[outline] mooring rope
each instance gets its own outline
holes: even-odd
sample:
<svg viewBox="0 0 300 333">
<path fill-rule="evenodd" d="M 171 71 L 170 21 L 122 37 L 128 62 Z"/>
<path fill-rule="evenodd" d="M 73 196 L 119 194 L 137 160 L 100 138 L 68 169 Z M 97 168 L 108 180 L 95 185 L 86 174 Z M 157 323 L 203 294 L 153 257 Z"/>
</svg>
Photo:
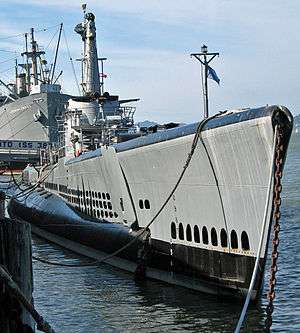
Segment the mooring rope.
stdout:
<svg viewBox="0 0 300 333">
<path fill-rule="evenodd" d="M 268 220 L 267 215 L 268 211 L 269 203 L 272 187 L 272 181 L 274 174 L 275 155 L 276 149 L 276 144 L 278 129 L 276 124 L 275 131 L 273 149 L 273 157 L 271 162 L 269 175 L 267 195 L 266 198 L 264 213 L 262 226 L 259 244 L 257 252 L 257 255 L 252 275 L 250 283 L 247 294 L 242 311 L 240 315 L 239 320 L 235 329 L 234 333 L 239 333 L 242 325 L 244 321 L 250 300 L 253 288 L 255 284 L 257 273 L 259 266 L 260 256 L 264 239 L 265 232 L 266 226 Z"/>
<path fill-rule="evenodd" d="M 46 264 L 57 266 L 70 267 L 82 267 L 95 266 L 100 264 L 114 257 L 132 245 L 145 233 L 158 217 L 162 212 L 174 194 L 182 180 L 185 173 L 190 164 L 199 140 L 203 128 L 208 121 L 224 113 L 225 112 L 220 112 L 212 116 L 204 119 L 199 123 L 193 139 L 191 148 L 185 163 L 182 171 L 176 183 L 166 199 L 157 212 L 147 225 L 143 229 L 139 230 L 133 239 L 123 246 L 114 252 L 106 256 L 100 260 L 97 260 L 90 263 L 84 264 L 62 264 L 57 262 L 53 262 L 43 259 L 37 257 L 33 257 L 33 259 L 37 260 Z"/>
<path fill-rule="evenodd" d="M 40 315 L 32 304 L 26 297 L 19 287 L 12 278 L 4 266 L 0 265 L 0 280 L 2 280 L 8 288 L 13 295 L 19 300 L 24 307 L 30 314 L 34 320 L 37 324 L 37 329 L 46 333 L 55 333 L 55 332 L 47 321 Z"/>
</svg>

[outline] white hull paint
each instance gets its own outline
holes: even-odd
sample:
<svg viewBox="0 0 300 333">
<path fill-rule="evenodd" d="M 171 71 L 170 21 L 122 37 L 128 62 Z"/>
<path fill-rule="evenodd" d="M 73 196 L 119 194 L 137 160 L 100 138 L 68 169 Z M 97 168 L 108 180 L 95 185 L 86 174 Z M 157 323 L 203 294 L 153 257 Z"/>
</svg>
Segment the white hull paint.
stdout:
<svg viewBox="0 0 300 333">
<path fill-rule="evenodd" d="M 272 215 L 272 194 L 268 199 L 268 192 L 274 155 L 274 126 L 275 118 L 282 117 L 285 128 L 285 153 L 292 127 L 292 117 L 287 109 L 279 107 L 270 107 L 236 113 L 229 113 L 219 116 L 205 125 L 190 164 L 178 188 L 162 212 L 150 227 L 151 243 L 158 261 L 152 258 L 148 270 L 157 268 L 168 271 L 167 276 L 188 276 L 190 288 L 199 290 L 216 286 L 215 293 L 226 295 L 228 290 L 243 295 L 248 287 L 256 258 L 266 210 L 266 223 L 263 232 L 263 242 L 260 254 L 260 269 L 252 298 L 255 298 L 260 288 L 263 274 Z M 102 220 L 124 225 L 125 229 L 145 227 L 162 206 L 174 187 L 182 171 L 189 153 L 197 126 L 192 124 L 183 127 L 149 135 L 145 138 L 134 139 L 127 142 L 99 149 L 68 160 L 61 158 L 56 166 L 45 170 L 45 189 L 60 196 L 77 210 L 101 223 Z M 192 280 L 198 281 L 202 287 L 194 288 Z M 170 283 L 184 284 L 177 282 L 177 278 Z M 165 282 L 170 278 L 162 278 Z"/>
<path fill-rule="evenodd" d="M 273 161 L 273 131 L 270 117 L 264 117 L 205 131 L 202 136 L 213 166 L 219 184 L 220 194 L 203 144 L 199 142 L 191 163 L 178 189 L 171 200 L 157 220 L 151 227 L 151 237 L 158 240 L 203 248 L 215 251 L 230 252 L 252 256 L 256 256 L 267 194 L 270 165 Z M 108 193 L 111 198 L 113 209 L 118 214 L 118 218 L 105 217 L 110 222 L 125 223 L 129 225 L 137 219 L 140 227 L 144 227 L 161 207 L 177 181 L 191 147 L 193 135 L 188 136 L 122 152 L 116 153 L 114 148 L 102 148 L 102 156 L 67 164 L 62 160 L 46 181 L 67 186 L 70 189 L 90 191 L 96 193 Z M 222 228 L 229 231 L 235 230 L 238 236 L 239 246 L 236 250 L 221 246 L 220 239 L 217 246 L 212 246 L 210 240 L 208 245 L 171 238 L 170 230 L 173 220 L 177 226 L 182 223 L 185 231 L 187 225 L 198 225 L 200 229 L 205 225 L 209 232 L 214 227 L 219 237 Z M 244 251 L 240 245 L 243 230 L 248 234 L 250 246 L 250 251 Z M 149 200 L 150 209 L 139 208 L 139 200 Z M 102 209 L 87 203 L 89 213 Z M 131 200 L 121 168 L 127 180 L 132 200 Z M 271 203 L 269 203 L 268 216 L 270 221 Z M 124 212 L 120 204 L 120 198 L 123 198 Z M 264 248 L 267 240 L 267 232 L 265 232 Z M 85 195 L 85 201 L 90 197 Z M 70 197 L 77 197 L 71 193 Z M 223 201 L 224 213 L 222 209 Z"/>
</svg>

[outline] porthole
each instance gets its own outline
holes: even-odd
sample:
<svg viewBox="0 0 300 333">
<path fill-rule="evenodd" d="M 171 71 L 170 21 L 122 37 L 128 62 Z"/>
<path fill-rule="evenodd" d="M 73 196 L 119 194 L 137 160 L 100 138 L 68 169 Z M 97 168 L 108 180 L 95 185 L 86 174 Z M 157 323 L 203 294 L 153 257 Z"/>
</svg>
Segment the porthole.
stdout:
<svg viewBox="0 0 300 333">
<path fill-rule="evenodd" d="M 225 229 L 222 228 L 221 231 L 220 236 L 221 242 L 221 246 L 224 247 L 228 247 L 228 243 L 227 232 L 226 233 Z"/>
<path fill-rule="evenodd" d="M 200 236 L 199 229 L 197 225 L 195 225 L 194 228 L 194 242 L 199 243 L 200 243 Z"/>
<path fill-rule="evenodd" d="M 98 192 L 98 198 L 101 199 L 101 192 Z"/>
<path fill-rule="evenodd" d="M 176 239 L 176 226 L 175 222 L 172 222 L 171 225 L 171 235 L 172 239 Z"/>
<path fill-rule="evenodd" d="M 146 199 L 144 204 L 145 208 L 146 209 L 150 209 L 150 203 L 148 199 Z"/>
<path fill-rule="evenodd" d="M 95 200 L 92 200 L 92 203 L 94 207 L 95 205 Z"/>
<path fill-rule="evenodd" d="M 208 244 L 208 232 L 206 226 L 203 226 L 202 231 L 202 240 L 204 244 Z"/>
<path fill-rule="evenodd" d="M 97 211 L 97 217 L 99 218 L 100 217 L 100 213 L 98 209 Z"/>
<path fill-rule="evenodd" d="M 144 204 L 143 200 L 140 199 L 139 201 L 139 205 L 140 209 L 143 209 L 144 208 Z"/>
<path fill-rule="evenodd" d="M 105 211 L 101 210 L 101 215 L 102 219 L 104 216 L 104 212 Z"/>
<path fill-rule="evenodd" d="M 94 191 L 92 191 L 92 198 L 94 198 Z"/>
<path fill-rule="evenodd" d="M 106 210 L 107 208 L 107 204 L 104 200 L 103 205 L 103 206 Z"/>
<path fill-rule="evenodd" d="M 95 204 L 96 202 L 96 206 L 98 209 L 99 205 L 99 204 L 97 200 L 96 200 Z"/>
<path fill-rule="evenodd" d="M 250 250 L 250 248 L 249 239 L 247 234 L 244 230 L 241 235 L 241 241 L 242 249 L 246 251 Z"/>
<path fill-rule="evenodd" d="M 118 216 L 118 215 L 115 211 L 114 213 L 114 217 L 117 218 Z"/>
<path fill-rule="evenodd" d="M 102 201 L 99 201 L 99 204 L 100 208 L 104 208 L 103 207 Z"/>
<path fill-rule="evenodd" d="M 110 210 L 109 215 L 110 216 L 108 217 L 113 218 L 113 214 Z"/>
<path fill-rule="evenodd" d="M 106 199 L 109 200 L 110 200 L 110 194 L 108 193 L 106 193 Z"/>
<path fill-rule="evenodd" d="M 237 249 L 238 247 L 238 241 L 237 234 L 235 230 L 232 230 L 231 233 L 231 248 L 233 249 Z"/>
<path fill-rule="evenodd" d="M 108 202 L 107 205 L 109 210 L 112 210 L 112 206 L 111 202 Z"/>
<path fill-rule="evenodd" d="M 106 197 L 105 193 L 103 191 L 102 195 L 102 199 L 105 199 Z"/>
<path fill-rule="evenodd" d="M 218 239 L 216 229 L 213 227 L 211 230 L 211 242 L 213 246 L 218 246 Z"/>
<path fill-rule="evenodd" d="M 105 212 L 105 216 L 107 219 L 108 216 L 108 212 L 106 210 Z"/>
<path fill-rule="evenodd" d="M 182 223 L 180 223 L 179 226 L 179 238 L 180 240 L 184 240 L 184 229 Z"/>
<path fill-rule="evenodd" d="M 187 241 L 192 241 L 192 234 L 190 225 L 188 223 L 186 230 L 186 237 Z"/>
</svg>

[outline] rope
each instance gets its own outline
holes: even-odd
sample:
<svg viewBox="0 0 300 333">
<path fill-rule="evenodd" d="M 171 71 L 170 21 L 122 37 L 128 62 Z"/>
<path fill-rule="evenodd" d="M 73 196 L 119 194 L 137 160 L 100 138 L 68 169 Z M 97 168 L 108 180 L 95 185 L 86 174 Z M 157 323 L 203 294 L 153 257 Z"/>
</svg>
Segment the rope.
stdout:
<svg viewBox="0 0 300 333">
<path fill-rule="evenodd" d="M 182 180 L 185 173 L 191 161 L 201 134 L 201 131 L 206 123 L 210 120 L 223 113 L 224 112 L 220 112 L 220 113 L 204 119 L 200 122 L 195 133 L 190 151 L 187 158 L 182 171 L 175 185 L 169 194 L 167 198 L 161 207 L 147 225 L 143 229 L 139 230 L 133 239 L 129 242 L 114 252 L 106 256 L 100 260 L 97 260 L 93 262 L 85 264 L 61 264 L 56 262 L 52 262 L 36 257 L 34 259 L 50 265 L 60 266 L 67 267 L 81 267 L 94 266 L 104 262 L 114 257 L 135 243 L 149 228 L 154 222 L 164 209 L 174 194 Z"/>
<path fill-rule="evenodd" d="M 76 73 L 72 57 L 70 53 L 70 51 L 66 36 L 64 27 L 63 29 L 63 34 L 66 45 L 69 58 L 69 59 L 71 63 L 72 70 L 75 80 L 76 84 L 79 94 L 80 96 L 81 94 L 81 93 L 78 81 L 76 74 Z"/>
<path fill-rule="evenodd" d="M 52 262 L 42 258 L 32 255 L 32 258 L 35 260 L 48 265 L 64 267 L 74 267 L 72 268 L 85 267 L 96 266 L 97 262 L 98 263 L 100 262 L 98 260 L 84 264 L 67 264 L 55 262 Z"/>
<path fill-rule="evenodd" d="M 0 37 L 0 40 L 4 40 L 12 38 L 24 36 L 26 34 L 24 33 L 21 33 L 13 35 L 10 36 Z M 52 26 L 51 26 L 37 30 L 35 30 L 35 33 L 44 32 L 53 28 L 57 27 L 58 25 L 59 24 Z"/>
<path fill-rule="evenodd" d="M 254 267 L 248 291 L 240 317 L 236 327 L 234 333 L 239 333 L 242 325 L 244 321 L 250 300 L 251 295 L 253 290 L 256 279 L 257 273 L 259 266 L 260 255 L 262 248 L 267 221 L 268 220 L 267 215 L 272 186 L 272 182 L 274 170 L 275 157 L 276 143 L 278 129 L 276 124 L 275 131 L 274 141 L 273 148 L 273 157 L 272 162 L 270 166 L 270 172 L 268 184 L 268 189 L 266 198 L 264 214 L 259 245 L 257 252 L 257 256 Z"/>
<path fill-rule="evenodd" d="M 46 333 L 55 333 L 55 332 L 51 327 L 47 321 L 43 319 L 43 318 L 37 311 L 32 304 L 26 297 L 17 284 L 15 283 L 10 275 L 5 268 L 1 265 L 0 266 L 0 278 L 5 284 L 9 289 L 14 296 L 21 302 L 24 307 L 30 314 L 37 324 L 37 329 Z"/>
<path fill-rule="evenodd" d="M 228 227 L 227 222 L 224 205 L 223 199 L 222 197 L 218 179 L 216 173 L 216 172 L 206 146 L 203 140 L 201 140 L 202 143 L 206 153 L 210 166 L 212 170 L 216 185 L 221 206 L 224 223 L 228 237 L 228 244 L 229 244 L 228 248 L 228 252 L 231 253 L 230 249 L 231 247 L 231 243 L 229 235 L 229 231 Z M 226 112 L 225 110 L 224 113 Z"/>
<path fill-rule="evenodd" d="M 57 29 L 52 36 L 52 37 L 47 45 L 44 50 L 45 51 L 48 49 L 55 37 L 58 33 L 59 31 L 59 29 Z"/>
<path fill-rule="evenodd" d="M 57 166 L 57 163 L 49 172 L 49 173 L 45 175 L 37 181 L 37 183 L 28 187 L 25 189 L 20 189 L 21 193 L 19 193 L 13 196 L 15 199 L 18 198 L 23 197 L 21 196 L 26 196 L 25 201 L 31 193 L 38 187 L 39 187 L 40 183 L 42 183 L 53 171 Z"/>
</svg>

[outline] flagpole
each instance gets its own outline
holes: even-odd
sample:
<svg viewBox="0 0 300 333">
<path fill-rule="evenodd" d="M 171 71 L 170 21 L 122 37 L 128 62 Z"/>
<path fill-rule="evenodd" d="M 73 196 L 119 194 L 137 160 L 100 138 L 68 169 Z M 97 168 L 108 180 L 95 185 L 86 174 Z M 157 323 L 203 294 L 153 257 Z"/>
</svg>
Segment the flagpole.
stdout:
<svg viewBox="0 0 300 333">
<path fill-rule="evenodd" d="M 204 118 L 208 118 L 209 114 L 208 107 L 208 68 L 207 57 L 205 53 L 204 55 L 204 62 L 205 80 L 205 89 L 204 87 L 205 99 L 204 116 Z"/>
<path fill-rule="evenodd" d="M 201 53 L 195 53 L 191 54 L 191 57 L 195 57 L 204 67 L 205 78 L 204 79 L 204 89 L 203 93 L 204 97 L 204 118 L 208 118 L 209 114 L 208 92 L 208 66 L 211 61 L 217 56 L 219 56 L 219 53 L 213 52 L 215 53 L 208 53 L 207 45 L 203 45 L 201 48 Z"/>
</svg>

